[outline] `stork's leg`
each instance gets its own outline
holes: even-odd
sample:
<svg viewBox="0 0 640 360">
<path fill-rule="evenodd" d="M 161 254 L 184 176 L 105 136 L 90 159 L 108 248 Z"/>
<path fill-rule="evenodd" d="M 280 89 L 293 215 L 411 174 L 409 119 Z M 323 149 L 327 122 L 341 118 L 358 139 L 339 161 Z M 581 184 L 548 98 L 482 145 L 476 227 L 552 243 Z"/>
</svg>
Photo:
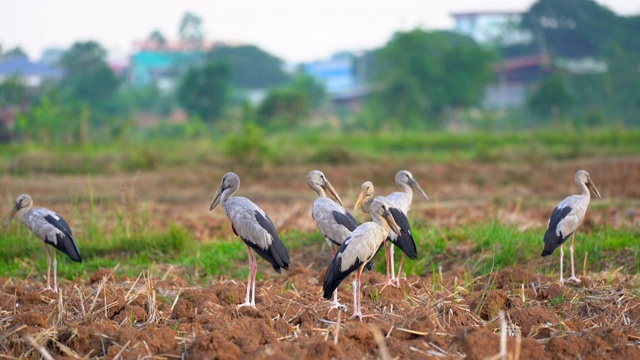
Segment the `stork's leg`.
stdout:
<svg viewBox="0 0 640 360">
<path fill-rule="evenodd" d="M 58 289 L 57 282 L 57 252 L 55 248 L 51 251 L 53 251 L 54 257 L 53 265 L 54 271 L 54 287 L 52 291 L 55 293 L 57 293 Z"/>
<path fill-rule="evenodd" d="M 575 276 L 574 255 L 574 245 L 575 231 L 572 235 L 570 247 L 571 267 L 571 277 L 566 281 L 570 282 L 574 282 L 578 284 L 582 281 Z"/>
<path fill-rule="evenodd" d="M 50 255 L 47 244 L 43 242 L 45 249 L 47 257 L 47 286 L 41 289 L 40 292 L 50 291 L 54 291 L 51 287 L 50 281 L 51 263 Z"/>
<path fill-rule="evenodd" d="M 401 259 L 398 271 L 398 280 L 397 282 L 399 287 L 399 281 L 402 275 L 402 269 L 405 258 L 405 254 L 406 253 L 402 252 Z M 405 278 L 406 280 L 406 277 Z"/>
<path fill-rule="evenodd" d="M 360 269 L 356 270 L 355 277 L 353 282 L 354 304 L 354 310 L 353 315 L 349 318 L 352 319 L 355 317 L 359 317 L 361 321 L 362 319 L 362 315 L 360 305 L 360 276 L 362 269 L 363 268 L 358 268 Z"/>
<path fill-rule="evenodd" d="M 381 292 L 388 286 L 393 284 L 390 271 L 390 266 L 392 269 L 392 266 L 390 260 L 390 252 L 389 248 L 393 249 L 394 244 L 389 244 L 387 240 L 384 241 L 385 257 L 387 273 L 387 281 L 376 285 L 383 285 L 382 289 L 379 291 Z"/>
<path fill-rule="evenodd" d="M 252 271 L 253 265 L 252 258 L 251 249 L 247 244 L 248 264 L 248 268 L 249 272 L 247 282 L 247 287 L 245 301 L 243 304 L 238 304 L 238 308 L 245 306 L 252 306 L 251 302 L 250 301 L 250 293 L 252 286 L 252 280 L 253 276 Z"/>
<path fill-rule="evenodd" d="M 255 291 L 257 272 L 257 260 L 255 252 L 252 252 L 253 273 L 252 290 L 252 295 L 251 306 L 255 307 Z"/>
<path fill-rule="evenodd" d="M 389 254 L 391 271 L 391 276 L 390 280 L 392 284 L 395 284 L 396 282 L 394 264 L 394 250 L 395 246 L 392 242 L 392 244 L 390 244 Z"/>
<path fill-rule="evenodd" d="M 563 273 L 563 258 L 564 254 L 563 249 L 563 245 L 561 245 L 560 248 L 560 283 L 563 284 L 564 284 Z"/>
</svg>

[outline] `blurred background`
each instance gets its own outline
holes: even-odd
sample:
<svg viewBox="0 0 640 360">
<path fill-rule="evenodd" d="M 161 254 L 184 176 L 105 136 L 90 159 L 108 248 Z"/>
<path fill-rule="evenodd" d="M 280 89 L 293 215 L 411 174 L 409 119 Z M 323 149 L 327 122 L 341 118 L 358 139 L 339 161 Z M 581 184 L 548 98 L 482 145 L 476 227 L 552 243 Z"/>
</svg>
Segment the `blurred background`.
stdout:
<svg viewBox="0 0 640 360">
<path fill-rule="evenodd" d="M 30 0 L 18 3 L 3 0 L 0 22 L 0 141 L 4 143 L 79 144 L 175 139 L 220 138 L 232 133 L 258 138 L 285 131 L 289 134 L 339 134 L 399 131 L 443 131 L 457 133 L 476 131 L 515 132 L 549 128 L 564 131 L 638 127 L 640 116 L 640 3 L 626 0 L 492 1 L 480 4 L 470 1 L 397 2 L 241 1 L 63 1 L 52 2 Z M 227 152 L 248 151 L 261 144 L 249 143 Z"/>
</svg>

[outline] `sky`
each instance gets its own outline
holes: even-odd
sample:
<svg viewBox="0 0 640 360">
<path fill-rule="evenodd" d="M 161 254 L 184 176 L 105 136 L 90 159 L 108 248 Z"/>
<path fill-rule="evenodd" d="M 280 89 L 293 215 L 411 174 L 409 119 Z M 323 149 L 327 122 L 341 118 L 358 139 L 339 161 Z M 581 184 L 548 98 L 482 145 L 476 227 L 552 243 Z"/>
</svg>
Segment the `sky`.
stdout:
<svg viewBox="0 0 640 360">
<path fill-rule="evenodd" d="M 355 0 L 159 0 L 0 0 L 0 45 L 6 50 L 19 45 L 33 59 L 38 59 L 43 49 L 50 47 L 68 48 L 76 41 L 95 40 L 108 50 L 112 58 L 125 59 L 135 40 L 145 40 L 153 30 L 158 29 L 169 39 L 177 39 L 179 25 L 184 13 L 191 12 L 202 18 L 206 38 L 255 45 L 289 63 L 296 63 L 326 58 L 338 51 L 371 49 L 384 45 L 395 31 L 404 31 L 419 27 L 426 29 L 452 29 L 453 22 L 449 14 L 455 12 L 494 10 L 526 11 L 536 0 L 377 0 L 371 1 Z M 640 0 L 596 0 L 621 15 L 640 14 Z"/>
</svg>

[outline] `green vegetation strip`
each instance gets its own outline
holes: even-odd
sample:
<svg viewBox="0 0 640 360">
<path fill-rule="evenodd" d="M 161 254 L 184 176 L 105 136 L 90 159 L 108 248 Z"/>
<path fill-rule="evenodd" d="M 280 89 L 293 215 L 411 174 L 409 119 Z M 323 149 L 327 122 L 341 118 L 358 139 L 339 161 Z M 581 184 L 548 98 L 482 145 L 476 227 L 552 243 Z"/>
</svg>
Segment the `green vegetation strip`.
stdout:
<svg viewBox="0 0 640 360">
<path fill-rule="evenodd" d="M 156 266 L 169 264 L 181 267 L 187 279 L 193 282 L 224 276 L 228 278 L 243 279 L 247 275 L 245 246 L 238 238 L 232 237 L 203 242 L 193 239 L 188 231 L 174 223 L 164 232 L 149 231 L 126 237 L 123 231 L 77 239 L 83 258 L 83 263 L 75 263 L 59 252 L 58 261 L 58 275 L 71 280 L 77 276 L 85 278 L 96 270 L 103 268 L 110 269 L 119 264 L 119 272 L 135 277 L 142 271 Z M 558 275 L 559 251 L 543 260 L 540 256 L 543 246 L 542 238 L 544 230 L 540 228 L 520 231 L 515 227 L 491 222 L 452 228 L 423 227 L 414 223 L 414 233 L 420 258 L 415 261 L 405 260 L 405 270 L 410 274 L 430 275 L 438 272 L 440 266 L 446 269 L 459 265 L 474 276 L 514 265 L 521 265 L 541 273 Z M 639 233 L 633 229 L 612 229 L 604 227 L 599 229 L 588 229 L 578 232 L 576 239 L 576 271 L 581 274 L 586 252 L 588 271 L 597 271 L 623 267 L 622 272 L 637 273 L 640 269 L 640 259 L 636 256 L 640 248 Z M 0 275 L 6 277 L 44 276 L 46 269 L 45 253 L 41 241 L 16 221 L 0 232 Z M 282 238 L 294 260 L 309 258 L 319 251 L 328 251 L 324 245 L 324 241 L 317 232 L 306 233 L 288 232 Z M 376 270 L 383 273 L 385 266 L 382 254 L 376 257 Z M 568 246 L 565 250 L 565 269 L 568 269 Z M 401 253 L 396 251 L 396 265 Z M 270 269 L 263 262 L 261 269 Z"/>
</svg>

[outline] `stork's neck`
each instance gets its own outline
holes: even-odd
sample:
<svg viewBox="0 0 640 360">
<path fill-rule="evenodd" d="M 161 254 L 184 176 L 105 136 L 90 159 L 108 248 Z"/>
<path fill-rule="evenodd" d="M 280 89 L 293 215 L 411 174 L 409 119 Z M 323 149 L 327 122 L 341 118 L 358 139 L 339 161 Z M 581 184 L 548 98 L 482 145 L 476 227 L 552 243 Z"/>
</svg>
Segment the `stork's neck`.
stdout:
<svg viewBox="0 0 640 360">
<path fill-rule="evenodd" d="M 320 197 L 327 197 L 326 192 L 324 190 L 321 186 L 316 186 L 314 188 L 319 198 Z"/>
<path fill-rule="evenodd" d="M 232 197 L 235 193 L 237 190 L 237 188 L 226 188 L 222 193 L 220 197 L 220 202 L 221 206 L 224 206 L 228 199 Z"/>
<path fill-rule="evenodd" d="M 578 184 L 581 189 L 582 193 L 581 194 L 582 196 L 588 198 L 586 199 L 590 199 L 590 192 L 586 184 L 582 182 L 579 182 Z"/>
<path fill-rule="evenodd" d="M 29 211 L 30 211 L 32 207 L 31 206 L 27 206 L 29 207 L 21 208 L 22 209 L 18 210 L 17 215 L 18 218 L 23 224 L 27 225 L 29 216 Z"/>
<path fill-rule="evenodd" d="M 379 214 L 375 214 L 372 218 L 373 221 L 377 224 L 384 228 L 384 232 L 387 233 L 390 231 L 390 227 L 386 220 Z"/>
<path fill-rule="evenodd" d="M 367 195 L 369 196 L 365 196 L 362 203 L 362 207 L 361 209 L 364 213 L 368 213 L 370 209 L 370 207 L 373 201 L 374 196 L 372 195 Z"/>
<path fill-rule="evenodd" d="M 397 185 L 402 189 L 404 193 L 408 195 L 410 200 L 412 199 L 413 191 L 410 185 L 406 183 L 402 182 L 397 183 Z"/>
</svg>

